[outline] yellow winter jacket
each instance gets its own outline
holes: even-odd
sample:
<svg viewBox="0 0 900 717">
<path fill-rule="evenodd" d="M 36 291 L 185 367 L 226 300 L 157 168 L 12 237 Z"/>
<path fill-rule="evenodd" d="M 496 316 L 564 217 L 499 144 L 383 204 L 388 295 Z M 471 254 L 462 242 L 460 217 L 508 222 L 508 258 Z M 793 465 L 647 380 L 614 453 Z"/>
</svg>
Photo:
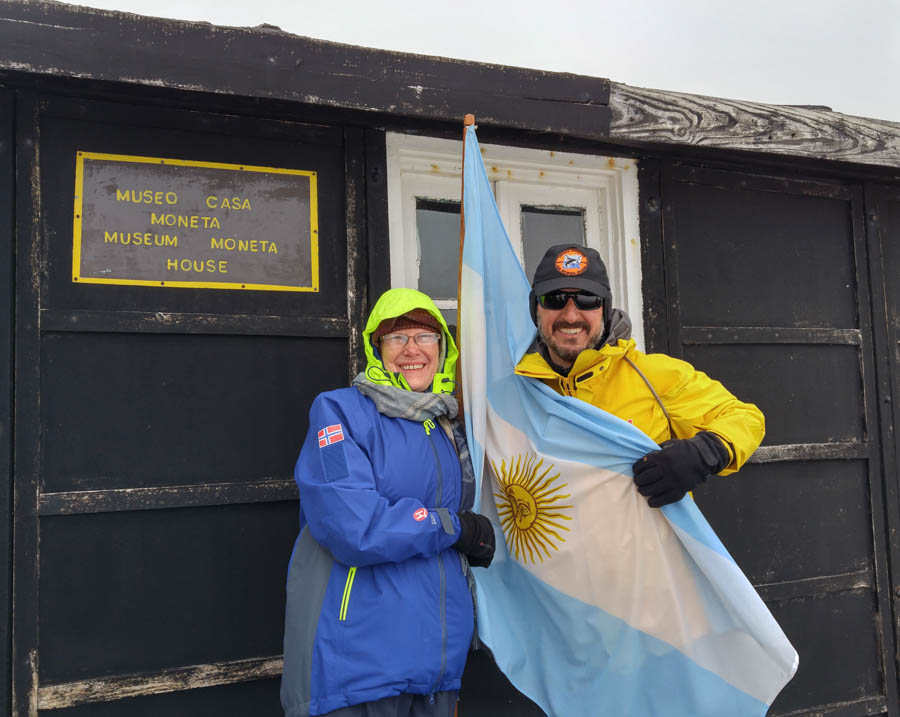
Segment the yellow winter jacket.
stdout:
<svg viewBox="0 0 900 717">
<path fill-rule="evenodd" d="M 723 440 L 733 459 L 720 475 L 736 472 L 761 443 L 765 431 L 764 416 L 755 405 L 741 402 L 718 382 L 684 361 L 662 354 L 646 354 L 636 349 L 634 339 L 620 339 L 616 344 L 582 351 L 567 376 L 558 375 L 537 350 L 527 353 L 515 368 L 517 374 L 541 380 L 559 393 L 576 397 L 632 423 L 658 443 L 673 438 L 690 438 L 702 431 L 710 431 Z M 626 358 L 634 364 L 653 386 L 671 418 L 672 431 L 661 407 L 641 376 Z"/>
</svg>

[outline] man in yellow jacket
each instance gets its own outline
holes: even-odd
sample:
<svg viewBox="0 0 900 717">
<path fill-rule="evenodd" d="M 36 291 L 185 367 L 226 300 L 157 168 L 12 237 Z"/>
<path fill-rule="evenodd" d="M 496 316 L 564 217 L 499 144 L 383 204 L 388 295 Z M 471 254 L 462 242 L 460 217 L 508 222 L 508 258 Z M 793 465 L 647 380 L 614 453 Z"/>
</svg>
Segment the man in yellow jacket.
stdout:
<svg viewBox="0 0 900 717">
<path fill-rule="evenodd" d="M 648 498 L 650 507 L 660 507 L 677 501 L 712 474 L 729 474 L 737 471 L 759 445 L 764 434 L 764 417 L 755 405 L 741 402 L 719 383 L 686 362 L 663 354 L 645 354 L 635 348 L 629 316 L 613 307 L 606 267 L 594 249 L 564 243 L 549 248 L 535 271 L 530 301 L 532 317 L 539 331 L 534 344 L 515 369 L 517 374 L 541 380 L 562 395 L 574 396 L 635 425 L 661 446 L 634 464 L 634 479 L 640 493 Z"/>
</svg>

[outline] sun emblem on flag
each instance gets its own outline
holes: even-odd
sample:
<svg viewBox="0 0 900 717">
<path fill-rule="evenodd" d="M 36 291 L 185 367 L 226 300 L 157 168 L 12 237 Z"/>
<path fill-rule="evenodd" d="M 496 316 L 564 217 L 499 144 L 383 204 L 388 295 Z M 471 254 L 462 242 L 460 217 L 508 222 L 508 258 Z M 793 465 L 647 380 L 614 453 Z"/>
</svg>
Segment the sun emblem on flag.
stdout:
<svg viewBox="0 0 900 717">
<path fill-rule="evenodd" d="M 545 555 L 549 558 L 553 557 L 551 550 L 558 551 L 560 543 L 566 540 L 559 532 L 571 530 L 560 521 L 571 521 L 572 517 L 561 512 L 575 506 L 558 504 L 571 496 L 559 493 L 568 483 L 556 484 L 561 474 L 549 475 L 554 469 L 552 464 L 541 472 L 544 461 L 533 454 L 511 458 L 508 469 L 505 460 L 501 461 L 500 469 L 491 461 L 494 472 L 502 492 L 494 494 L 497 501 L 498 513 L 507 544 L 518 560 L 535 563 L 538 558 L 542 563 Z"/>
</svg>

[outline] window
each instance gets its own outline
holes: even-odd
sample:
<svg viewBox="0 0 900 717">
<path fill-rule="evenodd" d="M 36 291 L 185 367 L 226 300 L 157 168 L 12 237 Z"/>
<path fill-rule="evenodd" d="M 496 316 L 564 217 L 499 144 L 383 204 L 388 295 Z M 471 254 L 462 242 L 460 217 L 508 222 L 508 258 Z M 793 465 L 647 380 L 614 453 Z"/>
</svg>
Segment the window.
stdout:
<svg viewBox="0 0 900 717">
<path fill-rule="evenodd" d="M 547 247 L 567 240 L 597 249 L 607 265 L 611 281 L 614 305 L 631 314 L 638 346 L 643 344 L 637 173 L 634 159 L 605 157 L 482 144 L 484 161 L 506 229 L 529 278 Z M 459 203 L 461 187 L 461 142 L 390 133 L 387 140 L 391 273 L 391 286 L 417 288 L 431 296 L 450 323 L 455 323 L 459 234 Z"/>
</svg>

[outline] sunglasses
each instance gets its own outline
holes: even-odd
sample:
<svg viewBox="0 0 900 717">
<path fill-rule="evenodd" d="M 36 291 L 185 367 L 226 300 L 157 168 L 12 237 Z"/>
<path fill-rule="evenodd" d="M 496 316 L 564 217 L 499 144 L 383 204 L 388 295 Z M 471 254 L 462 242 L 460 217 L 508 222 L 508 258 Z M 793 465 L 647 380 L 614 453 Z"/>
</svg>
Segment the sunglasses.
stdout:
<svg viewBox="0 0 900 717">
<path fill-rule="evenodd" d="M 570 299 L 574 300 L 576 307 L 580 310 L 587 311 L 600 309 L 603 304 L 603 297 L 585 292 L 568 292 L 558 291 L 542 295 L 538 299 L 539 304 L 543 307 L 552 310 L 562 310 Z"/>
<path fill-rule="evenodd" d="M 406 346 L 410 338 L 408 334 L 395 333 L 385 335 L 379 340 L 384 344 L 397 348 Z M 436 333 L 420 333 L 413 336 L 415 344 L 422 346 L 429 346 L 437 344 L 440 339 L 440 335 Z"/>
</svg>

